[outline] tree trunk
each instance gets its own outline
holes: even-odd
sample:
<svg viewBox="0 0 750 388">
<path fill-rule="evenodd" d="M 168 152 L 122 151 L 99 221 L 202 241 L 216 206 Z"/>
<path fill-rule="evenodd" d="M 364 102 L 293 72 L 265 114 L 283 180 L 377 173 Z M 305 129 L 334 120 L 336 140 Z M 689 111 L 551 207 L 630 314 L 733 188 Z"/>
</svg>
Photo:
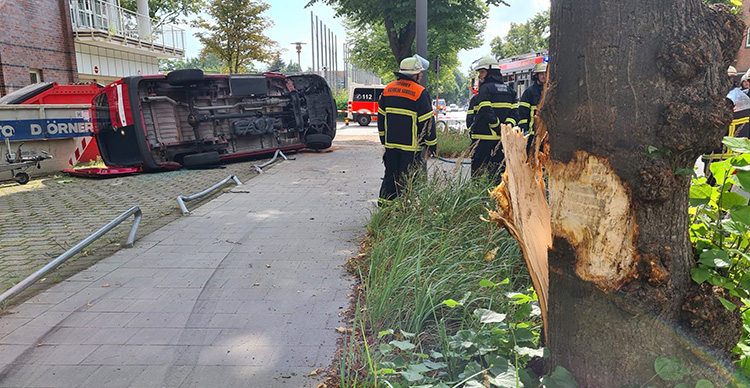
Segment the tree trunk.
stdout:
<svg viewBox="0 0 750 388">
<path fill-rule="evenodd" d="M 655 3 L 649 0 L 553 0 L 551 5 L 550 70 L 542 117 L 550 135 L 549 194 L 553 247 L 549 252 L 550 287 L 548 341 L 552 365 L 560 365 L 572 372 L 581 387 L 604 388 L 644 384 L 654 376 L 654 360 L 658 357 L 679 358 L 691 372 L 690 381 L 704 378 L 721 383 L 727 379 L 731 349 L 741 336 L 741 316 L 722 307 L 711 288 L 701 288 L 690 279 L 690 269 L 696 265 L 688 234 L 688 180 L 675 173 L 678 168 L 690 168 L 701 153 L 717 147 L 733 115 L 724 97 L 731 88 L 725 72 L 741 43 L 744 25 L 723 6 L 707 6 L 698 0 L 666 0 Z"/>
</svg>

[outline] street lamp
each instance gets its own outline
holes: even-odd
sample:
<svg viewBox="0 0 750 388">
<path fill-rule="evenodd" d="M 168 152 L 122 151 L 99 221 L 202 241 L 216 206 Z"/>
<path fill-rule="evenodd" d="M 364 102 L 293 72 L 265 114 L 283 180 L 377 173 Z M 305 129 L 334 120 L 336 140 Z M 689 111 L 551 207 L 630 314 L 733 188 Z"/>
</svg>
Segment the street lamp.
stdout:
<svg viewBox="0 0 750 388">
<path fill-rule="evenodd" d="M 297 46 L 295 46 L 298 56 L 298 62 L 299 70 L 301 73 L 302 69 L 301 66 L 300 55 L 302 47 L 302 45 L 307 44 L 304 42 L 294 42 L 290 43 Z"/>
</svg>

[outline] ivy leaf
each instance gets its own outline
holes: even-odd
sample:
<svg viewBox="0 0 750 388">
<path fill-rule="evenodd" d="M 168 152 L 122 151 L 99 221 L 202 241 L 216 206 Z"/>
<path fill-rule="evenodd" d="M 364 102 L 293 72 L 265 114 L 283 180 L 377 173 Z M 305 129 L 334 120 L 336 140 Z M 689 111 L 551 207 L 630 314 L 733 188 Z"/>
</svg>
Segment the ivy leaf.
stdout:
<svg viewBox="0 0 750 388">
<path fill-rule="evenodd" d="M 713 191 L 711 186 L 705 183 L 701 184 L 692 184 L 689 191 L 690 203 L 691 206 L 697 206 L 704 205 L 710 203 L 711 195 Z"/>
<path fill-rule="evenodd" d="M 480 287 L 489 287 L 493 288 L 497 286 L 498 285 L 486 279 L 482 279 L 479 283 Z"/>
<path fill-rule="evenodd" d="M 739 153 L 750 153 L 750 140 L 746 138 L 740 137 L 730 137 L 728 136 L 723 138 L 722 143 L 732 150 Z"/>
<path fill-rule="evenodd" d="M 563 367 L 557 366 L 550 376 L 543 376 L 542 380 L 546 388 L 578 388 L 578 386 L 573 375 Z"/>
<path fill-rule="evenodd" d="M 479 382 L 475 380 L 471 380 L 467 382 L 466 382 L 463 387 L 466 388 L 485 388 L 485 386 Z"/>
<path fill-rule="evenodd" d="M 748 199 L 737 193 L 731 192 L 725 192 L 721 197 L 721 209 L 728 210 L 734 208 L 732 207 L 737 207 L 747 205 Z"/>
<path fill-rule="evenodd" d="M 746 225 L 750 225 L 750 206 L 737 206 L 731 209 L 730 212 L 731 220 L 742 223 Z"/>
<path fill-rule="evenodd" d="M 679 383 L 675 385 L 674 388 L 691 388 L 691 386 L 685 383 Z"/>
<path fill-rule="evenodd" d="M 423 373 L 428 372 L 432 369 L 428 367 L 423 363 L 419 363 L 421 364 L 417 364 L 409 365 L 407 371 L 417 373 Z"/>
<path fill-rule="evenodd" d="M 748 231 L 748 225 L 740 221 L 740 222 L 732 220 L 723 220 L 721 224 L 723 229 L 728 232 L 729 232 L 733 235 L 738 236 L 744 236 Z M 743 215 L 738 214 L 739 217 Z M 750 214 L 750 211 L 747 212 Z"/>
<path fill-rule="evenodd" d="M 379 349 L 382 354 L 385 355 L 387 354 L 392 350 L 393 346 L 388 344 L 380 344 Z"/>
<path fill-rule="evenodd" d="M 458 306 L 462 306 L 462 303 L 456 302 L 456 301 L 452 299 L 450 299 L 442 301 L 442 304 L 444 304 L 450 308 L 453 308 Z"/>
<path fill-rule="evenodd" d="M 432 370 L 435 370 L 443 368 L 447 366 L 447 364 L 446 363 L 438 362 L 434 362 L 430 360 L 425 360 L 423 364 Z"/>
<path fill-rule="evenodd" d="M 696 383 L 695 388 L 714 388 L 714 384 L 711 382 L 707 380 L 705 380 L 701 379 L 703 380 L 698 380 Z"/>
<path fill-rule="evenodd" d="M 691 276 L 694 281 L 698 284 L 701 284 L 707 280 L 711 275 L 711 274 L 707 269 L 703 268 L 692 268 L 691 271 Z"/>
<path fill-rule="evenodd" d="M 378 334 L 378 338 L 380 338 L 386 335 L 393 335 L 394 333 L 395 332 L 391 329 L 387 329 L 389 330 L 380 331 Z"/>
<path fill-rule="evenodd" d="M 377 374 L 382 375 L 391 375 L 396 373 L 396 372 L 394 369 L 386 368 L 383 369 L 377 370 Z"/>
<path fill-rule="evenodd" d="M 744 169 L 736 168 L 737 173 L 733 177 L 733 181 L 739 185 L 742 189 L 746 191 L 750 190 L 750 172 Z"/>
<path fill-rule="evenodd" d="M 490 367 L 490 372 L 495 375 L 499 375 L 508 371 L 512 367 L 509 361 L 501 356 L 493 354 L 489 354 L 485 356 L 485 361 Z"/>
<path fill-rule="evenodd" d="M 392 345 L 398 348 L 403 351 L 415 349 L 415 345 L 409 342 L 403 341 L 397 341 L 395 340 L 390 342 L 390 345 Z"/>
<path fill-rule="evenodd" d="M 424 378 L 424 376 L 418 373 L 411 372 L 407 371 L 403 371 L 398 373 L 405 379 L 410 382 L 418 381 Z"/>
<path fill-rule="evenodd" d="M 525 347 L 521 347 L 517 346 L 514 349 L 518 355 L 522 356 L 539 357 L 543 357 L 544 353 L 544 349 L 542 348 L 537 349 Z"/>
<path fill-rule="evenodd" d="M 712 268 L 724 268 L 729 267 L 731 263 L 726 251 L 717 249 L 710 249 L 712 250 L 707 250 L 700 254 L 700 258 L 698 262 Z"/>
<path fill-rule="evenodd" d="M 479 319 L 481 323 L 496 323 L 504 321 L 506 317 L 506 314 L 500 314 L 487 309 L 476 309 L 473 314 Z"/>
<path fill-rule="evenodd" d="M 710 164 L 710 170 L 714 178 L 719 185 L 723 184 L 726 176 L 726 172 L 731 169 L 731 164 L 727 161 L 719 161 Z"/>
<path fill-rule="evenodd" d="M 691 168 L 677 168 L 674 172 L 675 174 L 683 177 L 692 176 L 695 174 L 694 170 Z"/>
<path fill-rule="evenodd" d="M 497 387 L 503 388 L 510 387 L 516 387 L 517 377 L 515 371 L 510 370 L 506 372 L 501 374 L 500 374 L 489 380 L 491 384 Z"/>
<path fill-rule="evenodd" d="M 721 297 L 718 297 L 719 300 L 725 308 L 726 308 L 731 312 L 733 312 L 737 307 L 736 305 L 729 301 Z"/>
<path fill-rule="evenodd" d="M 669 381 L 675 381 L 680 380 L 690 372 L 682 367 L 682 362 L 677 358 L 670 359 L 665 357 L 657 357 L 654 363 L 654 368 L 656 373 L 662 380 Z"/>
</svg>

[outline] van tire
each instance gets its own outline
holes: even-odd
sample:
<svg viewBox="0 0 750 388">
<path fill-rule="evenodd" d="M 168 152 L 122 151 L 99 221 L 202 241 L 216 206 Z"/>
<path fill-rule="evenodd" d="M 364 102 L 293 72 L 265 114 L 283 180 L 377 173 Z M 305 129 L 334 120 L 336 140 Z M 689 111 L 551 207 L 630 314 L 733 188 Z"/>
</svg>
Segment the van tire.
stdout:
<svg viewBox="0 0 750 388">
<path fill-rule="evenodd" d="M 186 167 L 195 167 L 215 165 L 220 164 L 219 152 L 213 151 L 215 152 L 208 152 L 186 155 L 183 158 L 182 164 Z"/>
<path fill-rule="evenodd" d="M 371 117 L 368 115 L 359 115 L 356 120 L 359 125 L 362 126 L 368 126 L 371 121 Z"/>
<path fill-rule="evenodd" d="M 321 149 L 325 149 L 331 147 L 332 142 L 333 138 L 331 136 L 323 134 L 310 134 L 305 137 L 305 144 L 308 148 L 317 150 Z"/>
<path fill-rule="evenodd" d="M 202 70 L 198 69 L 178 69 L 180 70 L 175 70 L 167 74 L 166 78 L 169 85 L 176 86 L 185 86 L 199 83 L 203 82 L 205 78 Z"/>
</svg>

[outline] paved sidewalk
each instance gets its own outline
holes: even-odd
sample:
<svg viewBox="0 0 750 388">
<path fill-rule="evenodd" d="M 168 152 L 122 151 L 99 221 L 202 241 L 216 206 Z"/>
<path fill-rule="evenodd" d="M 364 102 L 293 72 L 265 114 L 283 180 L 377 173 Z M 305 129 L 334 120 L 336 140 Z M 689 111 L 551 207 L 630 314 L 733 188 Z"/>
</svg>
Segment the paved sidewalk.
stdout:
<svg viewBox="0 0 750 388">
<path fill-rule="evenodd" d="M 134 248 L 123 250 L 19 305 L 0 318 L 0 387 L 317 387 L 322 376 L 308 376 L 312 370 L 330 365 L 336 347 L 337 327 L 342 325 L 338 313 L 345 308 L 352 283 L 341 266 L 355 251 L 366 220 L 376 198 L 382 172 L 381 149 L 377 143 L 336 143 L 333 152 L 296 155 L 297 160 L 280 162 L 264 174 L 194 210 L 191 215 L 179 219 L 146 236 L 139 235 Z"/>
</svg>

